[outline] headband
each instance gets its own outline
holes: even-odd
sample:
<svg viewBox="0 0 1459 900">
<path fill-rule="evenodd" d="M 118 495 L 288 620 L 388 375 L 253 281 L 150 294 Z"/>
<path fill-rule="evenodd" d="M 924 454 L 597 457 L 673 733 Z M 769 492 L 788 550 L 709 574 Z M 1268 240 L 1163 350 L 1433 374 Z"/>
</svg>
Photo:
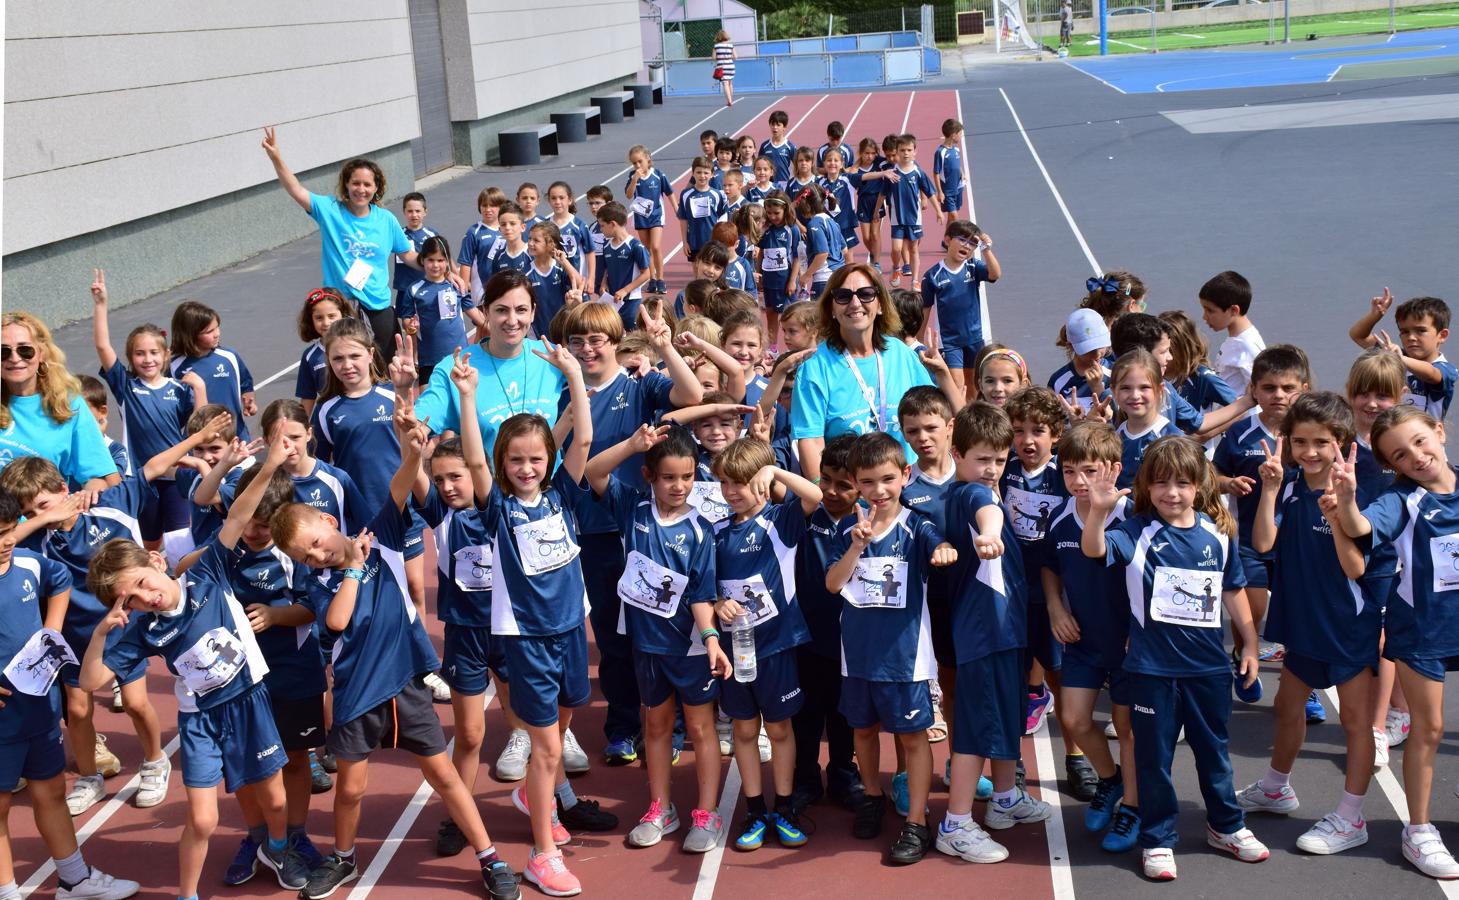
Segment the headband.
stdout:
<svg viewBox="0 0 1459 900">
<path fill-rule="evenodd" d="M 980 372 L 982 367 L 986 365 L 995 358 L 1004 357 L 1013 362 L 1025 379 L 1029 378 L 1025 360 L 1018 352 L 1008 348 L 998 348 L 989 352 L 979 368 Z"/>
</svg>

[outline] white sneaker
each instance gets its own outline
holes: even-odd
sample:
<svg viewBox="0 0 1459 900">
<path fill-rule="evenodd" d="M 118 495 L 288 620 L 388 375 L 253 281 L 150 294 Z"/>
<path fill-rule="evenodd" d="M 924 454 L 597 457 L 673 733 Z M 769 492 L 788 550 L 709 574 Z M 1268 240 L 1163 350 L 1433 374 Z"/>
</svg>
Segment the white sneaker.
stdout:
<svg viewBox="0 0 1459 900">
<path fill-rule="evenodd" d="M 934 846 L 939 852 L 975 863 L 996 863 L 1005 860 L 1009 854 L 1006 848 L 992 839 L 975 821 L 969 819 L 950 832 L 938 827 Z"/>
<path fill-rule="evenodd" d="M 423 680 L 425 686 L 431 690 L 433 702 L 442 703 L 451 702 L 451 692 L 448 684 L 435 673 L 427 673 Z"/>
<path fill-rule="evenodd" d="M 1390 744 L 1386 732 L 1382 729 L 1372 728 L 1375 746 L 1374 769 L 1388 767 L 1390 760 Z"/>
<path fill-rule="evenodd" d="M 1105 725 L 1104 733 L 1107 739 L 1118 740 L 1118 734 L 1114 723 L 1112 720 Z"/>
<path fill-rule="evenodd" d="M 1145 877 L 1153 880 L 1166 881 L 1174 881 L 1177 877 L 1177 868 L 1173 855 L 1172 849 L 1167 848 L 1142 849 L 1142 864 Z"/>
<path fill-rule="evenodd" d="M 1411 727 L 1411 717 L 1409 713 L 1390 707 L 1386 713 L 1384 729 L 1390 748 L 1400 746 L 1408 737 Z"/>
<path fill-rule="evenodd" d="M 66 798 L 67 806 L 72 816 L 80 815 L 105 798 L 106 792 L 103 776 L 99 775 L 79 777 L 74 783 Z"/>
<path fill-rule="evenodd" d="M 565 772 L 569 774 L 582 774 L 590 771 L 590 760 L 570 728 L 564 732 L 563 741 L 562 760 Z"/>
<path fill-rule="evenodd" d="M 675 806 L 671 803 L 665 806 L 655 801 L 650 806 L 648 811 L 628 834 L 628 843 L 632 846 L 643 848 L 658 844 L 664 835 L 676 831 L 680 826 Z"/>
<path fill-rule="evenodd" d="M 139 769 L 140 785 L 134 797 L 134 803 L 137 808 L 148 808 L 159 805 L 166 797 L 172 768 L 169 760 L 165 756 L 161 760 L 143 763 Z"/>
<path fill-rule="evenodd" d="M 140 887 L 139 882 L 113 878 L 92 866 L 87 879 L 74 885 L 70 888 L 57 887 L 56 900 L 123 900 L 136 894 Z"/>
<path fill-rule="evenodd" d="M 1452 879 L 1459 878 L 1459 865 L 1447 849 L 1437 829 L 1431 824 L 1412 826 L 1405 828 L 1402 843 L 1403 856 L 1424 874 L 1437 879 Z"/>
<path fill-rule="evenodd" d="M 987 828 L 1000 830 L 1010 828 L 1018 824 L 1025 824 L 1046 820 L 1051 815 L 1051 807 L 1046 803 L 1032 797 L 1027 793 L 1021 791 L 1013 805 L 1005 809 L 996 801 L 990 800 L 988 804 L 984 824 Z"/>
<path fill-rule="evenodd" d="M 1267 792 L 1258 780 L 1237 793 L 1236 798 L 1238 804 L 1243 810 L 1267 812 L 1275 814 L 1286 815 L 1296 811 L 1300 804 L 1297 796 L 1290 785 L 1283 785 L 1277 793 Z"/>
<path fill-rule="evenodd" d="M 1299 849 L 1309 853 L 1321 855 L 1330 855 L 1367 843 L 1368 835 L 1365 821 L 1355 824 L 1335 813 L 1330 813 L 1315 824 L 1297 840 L 1296 844 Z"/>
<path fill-rule="evenodd" d="M 757 744 L 760 762 L 763 764 L 771 761 L 772 749 L 770 740 L 762 725 L 757 740 Z"/>
<path fill-rule="evenodd" d="M 733 755 L 733 722 L 727 718 L 717 715 L 716 722 L 716 729 L 719 745 L 719 749 L 722 757 L 729 757 Z"/>
<path fill-rule="evenodd" d="M 531 742 L 529 733 L 523 729 L 513 729 L 503 750 L 497 760 L 495 768 L 495 777 L 498 781 L 509 782 L 519 781 L 525 778 L 527 766 L 531 753 Z"/>
<path fill-rule="evenodd" d="M 1229 852 L 1241 861 L 1255 863 L 1269 858 L 1269 849 L 1257 839 L 1249 829 L 1243 828 L 1236 832 L 1228 834 L 1217 833 L 1207 824 L 1206 829 L 1207 844 L 1211 847 Z"/>
<path fill-rule="evenodd" d="M 120 759 L 107 747 L 107 739 L 105 735 L 97 734 L 95 745 L 95 764 L 97 772 L 105 778 L 116 777 L 122 770 Z"/>
</svg>

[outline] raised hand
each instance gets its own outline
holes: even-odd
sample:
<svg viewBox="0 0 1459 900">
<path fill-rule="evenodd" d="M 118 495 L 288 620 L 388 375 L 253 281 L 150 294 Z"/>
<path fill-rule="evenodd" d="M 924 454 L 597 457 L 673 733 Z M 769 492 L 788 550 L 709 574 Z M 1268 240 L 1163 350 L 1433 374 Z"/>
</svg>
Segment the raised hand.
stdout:
<svg viewBox="0 0 1459 900">
<path fill-rule="evenodd" d="M 474 394 L 478 386 L 479 380 L 479 372 L 463 356 L 460 347 L 453 349 L 450 379 L 461 394 Z"/>
<path fill-rule="evenodd" d="M 1076 392 L 1070 387 L 1067 397 L 1063 394 L 1056 394 L 1064 411 L 1071 421 L 1076 423 L 1082 420 L 1087 416 L 1087 412 L 1078 402 Z"/>
<path fill-rule="evenodd" d="M 672 426 L 664 425 L 655 427 L 644 423 L 632 436 L 630 446 L 633 453 L 644 453 L 667 438 Z"/>
<path fill-rule="evenodd" d="M 755 500 L 760 503 L 768 501 L 770 494 L 770 488 L 774 481 L 775 466 L 766 466 L 754 475 L 747 486 Z"/>
<path fill-rule="evenodd" d="M 209 443 L 221 439 L 222 432 L 233 424 L 232 413 L 224 412 L 207 421 L 197 434 L 203 435 L 199 443 Z"/>
<path fill-rule="evenodd" d="M 641 313 L 645 330 L 652 344 L 661 350 L 669 348 L 673 342 L 673 335 L 671 327 L 663 320 L 662 312 L 656 315 L 645 310 Z"/>
<path fill-rule="evenodd" d="M 116 629 L 125 627 L 129 619 L 129 613 L 124 605 L 118 604 L 109 610 L 95 628 L 95 634 L 105 635 Z"/>
<path fill-rule="evenodd" d="M 1113 392 L 1105 392 L 1101 395 L 1094 395 L 1088 414 L 1090 418 L 1099 420 L 1108 423 L 1112 421 L 1114 413 L 1113 406 Z"/>
<path fill-rule="evenodd" d="M 1101 462 L 1097 467 L 1089 486 L 1089 498 L 1093 517 L 1103 519 L 1117 504 L 1119 499 L 1130 494 L 1130 490 L 1117 488 L 1117 482 L 1121 467 L 1120 463 Z"/>
<path fill-rule="evenodd" d="M 773 435 L 773 430 L 776 412 L 773 407 L 766 413 L 764 407 L 756 405 L 751 413 L 751 421 L 747 432 L 749 437 L 769 443 Z"/>
<path fill-rule="evenodd" d="M 1371 298 L 1370 303 L 1370 307 L 1372 312 L 1376 317 L 1381 319 L 1391 307 L 1393 302 L 1393 297 L 1390 289 L 1385 285 L 1382 295 Z"/>
<path fill-rule="evenodd" d="M 1377 346 L 1386 351 L 1402 355 L 1402 349 L 1401 345 L 1394 341 L 1388 333 L 1384 330 L 1380 330 L 1376 336 Z"/>
<path fill-rule="evenodd" d="M 282 429 L 277 429 L 276 438 L 268 447 L 269 452 L 265 464 L 275 469 L 282 465 L 295 448 L 294 442 L 284 435 Z"/>
<path fill-rule="evenodd" d="M 564 345 L 553 345 L 550 340 L 544 338 L 543 343 L 548 352 L 543 352 L 533 347 L 532 352 L 569 377 L 576 373 L 581 376 L 581 369 L 577 360 L 567 349 Z"/>
<path fill-rule="evenodd" d="M 271 160 L 276 160 L 280 158 L 280 151 L 277 140 L 276 133 L 276 127 L 264 127 L 264 136 L 261 146 Z"/>
<path fill-rule="evenodd" d="M 1329 493 L 1334 495 L 1335 501 L 1346 504 L 1355 500 L 1357 483 L 1356 478 L 1356 465 L 1357 445 L 1355 441 L 1351 446 L 1346 459 L 1339 457 L 1330 468 Z"/>
<path fill-rule="evenodd" d="M 945 374 L 950 376 L 950 368 L 940 352 L 931 348 L 925 348 L 918 353 L 922 363 L 935 380 Z"/>
<path fill-rule="evenodd" d="M 345 568 L 361 568 L 368 557 L 373 541 L 373 534 L 367 529 L 361 531 L 358 535 L 349 541 L 349 550 L 347 554 L 345 564 Z"/>
<path fill-rule="evenodd" d="M 1285 474 L 1285 470 L 1282 461 L 1284 437 L 1279 435 L 1276 439 L 1275 449 L 1270 448 L 1265 440 L 1262 440 L 1261 445 L 1265 454 L 1265 458 L 1259 469 L 1259 475 L 1261 479 L 1264 491 L 1275 491 L 1280 489 Z"/>
<path fill-rule="evenodd" d="M 416 356 L 416 343 L 413 335 L 397 333 L 395 337 L 395 354 L 388 365 L 389 375 L 398 394 L 407 394 L 417 381 Z"/>
<path fill-rule="evenodd" d="M 97 307 L 106 307 L 108 303 L 108 294 L 104 274 L 104 270 L 100 268 L 93 268 L 93 281 L 90 287 L 90 292 Z"/>
<path fill-rule="evenodd" d="M 851 550 L 858 554 L 869 545 L 874 535 L 874 527 L 865 510 L 861 505 L 857 503 L 855 510 L 857 521 L 850 531 Z"/>
<path fill-rule="evenodd" d="M 978 248 L 984 250 L 989 249 L 993 246 L 993 241 L 991 237 L 987 232 L 983 231 L 978 233 Z"/>
<path fill-rule="evenodd" d="M 1255 488 L 1256 481 L 1248 476 L 1236 476 L 1229 479 L 1227 483 L 1227 492 L 1233 496 L 1238 498 L 1245 497 L 1251 494 Z"/>
</svg>

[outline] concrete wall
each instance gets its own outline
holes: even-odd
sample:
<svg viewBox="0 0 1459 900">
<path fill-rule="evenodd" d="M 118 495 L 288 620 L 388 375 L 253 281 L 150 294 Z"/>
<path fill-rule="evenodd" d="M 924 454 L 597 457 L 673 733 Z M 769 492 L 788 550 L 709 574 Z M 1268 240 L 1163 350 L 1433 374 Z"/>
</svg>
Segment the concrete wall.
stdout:
<svg viewBox="0 0 1459 900">
<path fill-rule="evenodd" d="M 1220 25 L 1255 21 L 1266 22 L 1274 15 L 1279 34 L 1284 20 L 1284 5 L 1278 1 L 1272 6 L 1254 3 L 1212 8 L 1188 7 L 1176 8 L 1171 0 L 1118 0 L 1118 6 L 1144 6 L 1156 10 L 1156 25 L 1158 29 Z M 1291 17 L 1378 11 L 1388 9 L 1388 0 L 1290 0 Z M 1150 28 L 1149 14 L 1110 16 L 1110 31 L 1137 31 Z M 1097 15 L 1086 18 L 1076 14 L 1076 34 L 1098 33 Z M 1049 4 L 1044 7 L 1045 22 L 1051 22 L 1057 37 L 1058 0 L 1048 0 Z M 1400 2 L 1399 9 L 1413 5 Z M 1077 11 L 1083 4 L 1076 4 Z"/>
</svg>

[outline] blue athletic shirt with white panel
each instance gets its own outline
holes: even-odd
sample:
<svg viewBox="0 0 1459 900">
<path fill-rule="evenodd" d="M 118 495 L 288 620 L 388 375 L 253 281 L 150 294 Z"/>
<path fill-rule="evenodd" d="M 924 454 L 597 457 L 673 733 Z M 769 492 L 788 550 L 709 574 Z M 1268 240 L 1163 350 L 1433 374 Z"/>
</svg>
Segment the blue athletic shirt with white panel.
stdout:
<svg viewBox="0 0 1459 900">
<path fill-rule="evenodd" d="M 121 476 L 125 477 L 133 474 L 134 466 L 133 456 L 123 443 L 113 440 L 108 436 L 104 436 L 107 449 Z"/>
<path fill-rule="evenodd" d="M 842 176 L 833 181 L 824 175 L 815 181 L 831 197 L 835 199 L 836 210 L 829 213 L 830 203 L 827 204 L 828 212 L 841 230 L 844 237 L 849 240 L 854 237 L 858 221 L 851 181 L 846 177 Z"/>
<path fill-rule="evenodd" d="M 1361 510 L 1373 529 L 1367 546 L 1394 545 L 1400 565 L 1386 601 L 1384 657 L 1396 660 L 1442 659 L 1459 654 L 1459 592 L 1459 493 L 1436 494 L 1402 477 Z"/>
<path fill-rule="evenodd" d="M 772 176 L 772 182 L 779 186 L 783 186 L 790 180 L 793 168 L 792 164 L 797 149 L 795 145 L 788 140 L 779 145 L 775 145 L 772 141 L 768 139 L 761 144 L 759 151 L 759 156 L 769 157 L 775 169 Z"/>
<path fill-rule="evenodd" d="M 598 292 L 614 293 L 632 283 L 648 268 L 650 263 L 648 249 L 636 238 L 630 237 L 620 243 L 606 242 L 600 255 L 600 263 L 597 270 Z M 631 292 L 626 300 L 641 298 L 641 287 Z"/>
<path fill-rule="evenodd" d="M 472 225 L 464 235 L 458 250 L 457 264 L 471 267 L 474 272 L 479 272 L 487 255 L 501 237 L 500 231 L 480 221 Z"/>
<path fill-rule="evenodd" d="M 419 268 L 409 265 L 397 256 L 394 266 L 393 286 L 397 292 L 407 291 L 417 282 L 424 278 L 424 272 Z M 423 227 L 419 229 L 402 229 L 411 245 L 410 252 L 419 252 L 424 242 L 428 239 L 437 235 L 436 231 L 428 227 Z"/>
<path fill-rule="evenodd" d="M 686 250 L 691 257 L 702 247 L 710 241 L 713 227 L 726 213 L 728 202 L 722 191 L 714 188 L 702 191 L 690 186 L 681 192 L 676 212 L 679 219 L 687 223 L 686 240 Z"/>
<path fill-rule="evenodd" d="M 375 384 L 368 393 L 356 398 L 338 395 L 318 405 L 314 411 L 312 428 L 318 459 L 345 472 L 359 493 L 359 508 L 354 509 L 347 493 L 345 497 L 345 510 L 348 515 L 364 515 L 366 510 L 378 510 L 389 496 L 391 481 L 398 467 L 401 454 L 399 441 L 392 424 L 395 407 L 393 388 L 387 384 Z"/>
<path fill-rule="evenodd" d="M 1144 431 L 1136 433 L 1131 431 L 1127 420 L 1116 429 L 1122 443 L 1122 468 L 1117 480 L 1117 486 L 1121 488 L 1131 488 L 1146 450 L 1157 439 L 1171 435 L 1178 435 L 1183 432 L 1162 414 Z"/>
<path fill-rule="evenodd" d="M 947 493 L 945 505 L 947 521 L 946 538 L 958 552 L 958 559 L 950 571 L 952 628 L 956 659 L 959 665 L 980 659 L 994 653 L 1023 648 L 1027 641 L 1027 598 L 1022 552 L 1006 521 L 1002 530 L 1003 555 L 993 560 L 980 559 L 973 542 L 980 532 L 975 517 L 982 508 L 1000 503 L 988 486 L 958 481 Z"/>
<path fill-rule="evenodd" d="M 301 355 L 296 378 L 295 397 L 302 400 L 314 400 L 322 390 L 327 379 L 328 367 L 326 356 L 320 340 L 316 339 L 307 344 Z"/>
<path fill-rule="evenodd" d="M 821 506 L 815 511 L 807 524 L 807 533 L 796 549 L 795 576 L 798 603 L 809 633 L 807 649 L 818 657 L 839 660 L 841 653 L 841 635 L 840 622 L 843 602 L 839 594 L 828 591 L 825 582 L 826 573 L 839 557 L 835 550 L 838 521 Z"/>
<path fill-rule="evenodd" d="M 758 184 L 752 183 L 745 190 L 745 197 L 748 203 L 763 205 L 765 199 L 771 191 L 775 189 L 773 184 L 768 188 L 760 188 Z"/>
<path fill-rule="evenodd" d="M 570 631 L 584 624 L 587 602 L 578 544 L 578 513 L 592 503 L 590 492 L 574 481 L 565 468 L 559 465 L 548 487 L 530 504 L 504 492 L 496 483 L 480 510 L 482 524 L 492 540 L 493 556 L 492 635 L 545 637 Z"/>
<path fill-rule="evenodd" d="M 7 666 L 18 657 L 27 644 L 44 625 L 42 605 L 49 599 L 72 587 L 71 574 L 59 563 L 18 547 L 13 552 L 8 569 L 0 577 L 0 666 Z M 43 696 L 35 696 L 19 691 L 9 679 L 0 673 L 0 686 L 9 691 L 0 710 L 0 745 L 16 743 L 52 732 L 60 720 L 62 712 L 60 682 L 55 679 Z"/>
<path fill-rule="evenodd" d="M 593 446 L 603 448 L 612 447 L 633 435 L 640 426 L 656 422 L 659 411 L 673 409 L 670 397 L 674 382 L 662 373 L 650 372 L 639 378 L 631 378 L 620 368 L 614 377 L 598 387 L 589 390 L 590 413 L 593 426 Z M 612 518 L 599 504 L 589 503 L 580 510 L 580 527 L 583 534 L 613 533 L 617 530 Z M 634 489 L 647 491 L 648 485 L 642 476 L 643 454 L 632 454 L 614 469 L 613 475 Z M 569 391 L 563 390 L 558 407 L 559 416 L 567 411 L 570 401 Z M 561 447 L 564 452 L 573 442 L 570 434 Z"/>
<path fill-rule="evenodd" d="M 811 638 L 797 600 L 797 584 L 795 579 L 796 547 L 806 536 L 807 520 L 799 499 L 791 495 L 779 504 L 768 503 L 741 523 L 732 515 L 714 524 L 717 568 L 720 596 L 734 600 L 746 609 L 754 628 L 757 656 L 766 657 L 806 643 Z"/>
<path fill-rule="evenodd" d="M 432 484 L 425 500 L 414 507 L 434 533 L 439 573 L 436 600 L 438 618 L 445 623 L 476 628 L 489 628 L 491 624 L 493 569 L 493 542 L 476 508 L 452 509 L 441 497 Z"/>
<path fill-rule="evenodd" d="M 758 244 L 760 252 L 761 289 L 765 292 L 774 291 L 783 292 L 787 289 L 792 268 L 798 265 L 797 261 L 802 251 L 802 241 L 799 230 L 791 224 L 776 227 L 767 226 Z"/>
<path fill-rule="evenodd" d="M 63 630 L 78 656 L 84 652 L 92 631 L 111 609 L 86 588 L 86 578 L 91 560 L 110 539 L 127 538 L 140 545 L 142 541 L 138 520 L 143 504 L 156 496 L 154 487 L 138 473 L 122 479 L 120 483 L 104 490 L 88 511 L 79 514 L 71 530 L 47 529 L 40 538 L 40 553 L 65 566 L 73 581 L 71 600 L 66 612 Z"/>
<path fill-rule="evenodd" d="M 1061 579 L 1063 605 L 1079 626 L 1080 638 L 1076 643 L 1064 645 L 1064 658 L 1089 666 L 1109 669 L 1121 667 L 1129 632 L 1130 607 L 1123 574 L 1119 569 L 1107 566 L 1104 560 L 1089 558 L 1082 551 L 1083 519 L 1078 515 L 1075 498 L 1070 497 L 1048 530 L 1046 551 L 1041 558 L 1042 567 L 1050 570 Z M 1132 511 L 1132 503 L 1126 498 L 1121 498 L 1104 522 L 1106 530 L 1123 521 Z"/>
<path fill-rule="evenodd" d="M 237 436 L 246 441 L 250 438 L 242 407 L 242 395 L 254 391 L 253 377 L 239 354 L 230 348 L 221 346 L 200 357 L 174 357 L 169 365 L 173 379 L 180 379 L 189 372 L 195 372 L 204 383 L 209 403 L 221 404 L 233 414 Z"/>
<path fill-rule="evenodd" d="M 120 408 L 124 442 L 136 459 L 144 462 L 180 443 L 186 435 L 187 422 L 193 411 L 195 401 L 193 389 L 175 378 L 163 377 L 159 385 L 151 386 L 136 378 L 118 358 L 110 368 L 100 370 L 100 374 L 110 389 Z"/>
<path fill-rule="evenodd" d="M 309 475 L 293 476 L 295 502 L 303 503 L 332 516 L 344 531 L 354 534 L 368 521 L 369 508 L 362 493 L 352 477 L 344 470 L 317 458 Z M 237 479 L 230 486 L 226 481 L 220 492 L 225 508 L 231 507 L 237 493 Z"/>
<path fill-rule="evenodd" d="M 576 271 L 581 275 L 585 272 L 586 255 L 594 250 L 593 238 L 587 225 L 575 215 L 571 215 L 566 223 L 558 223 L 555 218 L 550 220 L 558 229 L 564 253 Z"/>
<path fill-rule="evenodd" d="M 191 469 L 179 468 L 176 488 L 190 502 L 190 530 L 195 547 L 201 546 L 219 532 L 225 520 L 225 510 L 236 494 L 238 482 L 245 470 L 256 463 L 255 457 L 248 457 L 239 465 L 230 470 L 225 476 L 219 488 L 219 504 L 201 506 L 192 501 L 203 476 Z"/>
<path fill-rule="evenodd" d="M 806 231 L 806 253 L 808 260 L 824 253 L 826 257 L 825 261 L 817 271 L 807 273 L 811 283 L 828 281 L 832 274 L 845 264 L 846 241 L 835 221 L 825 213 L 819 213 L 804 223 Z"/>
<path fill-rule="evenodd" d="M 901 504 L 927 517 L 933 524 L 938 533 L 946 536 L 946 503 L 948 491 L 956 484 L 955 469 L 951 467 L 940 481 L 929 475 L 914 464 L 911 468 L 911 475 L 901 495 Z"/>
<path fill-rule="evenodd" d="M 1039 571 L 1048 544 L 1047 537 L 1049 529 L 1069 495 L 1056 457 L 1051 457 L 1044 465 L 1031 472 L 1025 469 L 1020 458 L 1011 454 L 1000 482 L 1000 494 L 1007 524 L 1022 546 L 1030 602 L 1043 602 L 1044 596 Z"/>
<path fill-rule="evenodd" d="M 499 242 L 488 252 L 480 273 L 483 284 L 495 273 L 508 269 L 513 269 L 525 275 L 532 266 L 532 258 L 524 243 L 522 248 L 514 254 L 508 248 L 507 244 L 504 240 Z"/>
<path fill-rule="evenodd" d="M 1179 395 L 1198 411 L 1205 413 L 1234 402 L 1238 399 L 1237 394 L 1210 366 L 1200 365 L 1192 376 L 1175 386 Z"/>
<path fill-rule="evenodd" d="M 1168 419 L 1183 433 L 1192 434 L 1199 431 L 1204 422 L 1204 414 L 1184 398 L 1168 380 L 1164 384 L 1164 403 L 1161 413 Z"/>
<path fill-rule="evenodd" d="M 402 295 L 396 311 L 403 317 L 418 317 L 417 360 L 421 367 L 433 367 L 451 355 L 452 351 L 467 344 L 465 311 L 476 306 L 469 292 L 464 295 L 449 281 L 433 282 L 422 279 Z"/>
<path fill-rule="evenodd" d="M 932 551 L 944 541 L 930 519 L 904 507 L 893 521 L 862 550 L 850 579 L 840 592 L 844 603 L 841 616 L 842 675 L 875 681 L 907 683 L 932 679 L 936 673 L 926 592 Z M 838 560 L 851 550 L 851 531 L 858 522 L 849 516 L 838 525 L 834 557 Z"/>
<path fill-rule="evenodd" d="M 816 168 L 824 168 L 824 162 L 827 155 L 834 150 L 840 155 L 843 161 L 843 168 L 850 167 L 854 158 L 852 148 L 843 142 L 833 146 L 829 141 L 819 147 L 816 154 Z"/>
<path fill-rule="evenodd" d="M 1435 385 L 1422 380 L 1412 373 L 1408 373 L 1406 377 L 1407 390 L 1401 402 L 1409 405 L 1413 405 L 1427 412 L 1437 420 L 1442 422 L 1447 411 L 1453 400 L 1456 378 L 1459 378 L 1459 370 L 1441 354 L 1429 363 L 1441 373 L 1441 381 Z"/>
<path fill-rule="evenodd" d="M 1056 370 L 1050 377 L 1046 385 L 1057 394 L 1067 399 L 1072 389 L 1075 401 L 1087 411 L 1093 403 L 1094 397 L 1093 390 L 1081 373 L 1075 371 L 1072 360 Z M 1111 368 L 1114 358 L 1110 355 L 1106 355 L 1099 360 L 1105 385 L 1107 385 L 1112 375 Z"/>
<path fill-rule="evenodd" d="M 963 173 L 961 149 L 957 146 L 939 145 L 934 152 L 933 173 L 944 195 L 951 195 L 963 190 Z"/>
<path fill-rule="evenodd" d="M 929 175 L 914 163 L 910 170 L 905 170 L 898 166 L 893 166 L 890 170 L 898 172 L 899 180 L 895 185 L 887 182 L 883 190 L 889 201 L 892 225 L 921 228 L 923 221 L 921 195 L 930 198 L 935 197 L 935 188 Z"/>
<path fill-rule="evenodd" d="M 1253 482 L 1252 491 L 1235 499 L 1239 535 L 1244 555 L 1270 561 L 1273 552 L 1258 553 L 1250 542 L 1263 486 L 1259 471 L 1266 458 L 1266 450 L 1262 447 L 1263 440 L 1268 448 L 1275 451 L 1277 438 L 1261 423 L 1258 410 L 1252 410 L 1249 414 L 1236 422 L 1224 433 L 1215 451 L 1213 462 L 1218 471 L 1229 477 L 1245 476 Z"/>
<path fill-rule="evenodd" d="M 737 255 L 725 269 L 722 275 L 722 279 L 728 287 L 746 292 L 754 296 L 757 292 L 754 276 L 754 266 L 751 260 L 745 255 Z"/>
<path fill-rule="evenodd" d="M 550 322 L 566 304 L 566 295 L 572 288 L 572 283 L 565 269 L 554 260 L 545 272 L 538 269 L 535 263 L 528 269 L 527 276 L 532 286 L 532 293 L 535 304 L 533 323 L 534 333 L 539 336 L 547 336 Z"/>
<path fill-rule="evenodd" d="M 631 173 L 624 189 L 629 201 L 627 205 L 631 215 L 651 220 L 658 216 L 661 226 L 665 199 L 672 199 L 673 192 L 672 183 L 661 170 L 654 168 L 648 176 L 639 179 L 632 194 L 628 194 L 628 187 L 634 177 Z"/>
<path fill-rule="evenodd" d="M 923 308 L 936 307 L 941 341 L 944 346 L 971 348 L 980 346 L 984 340 L 983 307 L 978 285 L 989 280 L 987 265 L 981 260 L 970 259 L 956 267 L 949 267 L 945 261 L 939 261 L 924 274 L 921 284 Z M 971 363 L 971 359 L 965 359 L 965 363 Z"/>
</svg>

